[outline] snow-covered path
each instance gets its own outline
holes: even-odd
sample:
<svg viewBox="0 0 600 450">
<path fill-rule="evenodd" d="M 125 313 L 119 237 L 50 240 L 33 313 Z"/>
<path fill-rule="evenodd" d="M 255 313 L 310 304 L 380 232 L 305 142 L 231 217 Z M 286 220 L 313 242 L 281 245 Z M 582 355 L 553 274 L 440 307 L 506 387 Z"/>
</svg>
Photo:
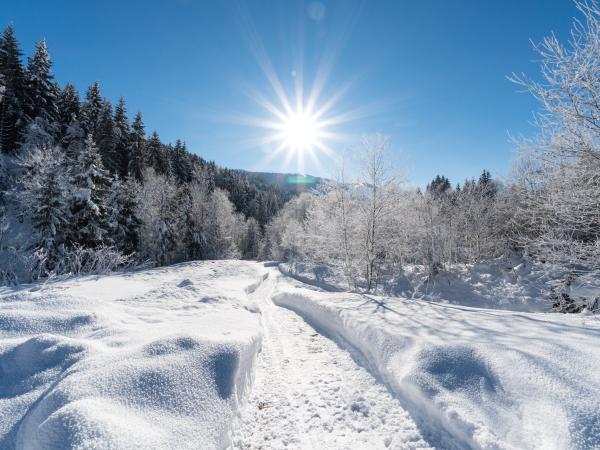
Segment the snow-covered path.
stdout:
<svg viewBox="0 0 600 450">
<path fill-rule="evenodd" d="M 600 324 L 596 317 L 503 311 L 343 292 L 328 292 L 295 280 L 261 264 L 243 261 L 207 261 L 105 276 L 87 276 L 0 289 L 0 450 L 135 449 L 355 449 L 418 448 L 502 450 L 600 449 L 600 347 Z"/>
<path fill-rule="evenodd" d="M 333 448 L 337 449 L 356 448 L 382 449 L 429 448 L 412 420 L 396 399 L 363 368 L 354 361 L 348 352 L 339 348 L 334 342 L 319 334 L 299 316 L 287 309 L 274 305 L 270 298 L 279 279 L 274 271 L 251 296 L 260 305 L 264 330 L 262 349 L 256 365 L 254 387 L 237 425 L 233 440 L 234 448 L 251 449 L 278 449 L 282 448 L 311 449 Z"/>
</svg>

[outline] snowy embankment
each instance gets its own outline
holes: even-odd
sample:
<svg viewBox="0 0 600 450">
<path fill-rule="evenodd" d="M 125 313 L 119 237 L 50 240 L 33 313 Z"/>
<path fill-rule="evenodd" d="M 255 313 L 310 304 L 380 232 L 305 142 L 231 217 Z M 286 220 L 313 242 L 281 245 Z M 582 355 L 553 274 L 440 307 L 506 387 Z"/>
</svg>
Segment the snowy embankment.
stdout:
<svg viewBox="0 0 600 450">
<path fill-rule="evenodd" d="M 584 316 L 504 311 L 442 304 L 396 297 L 392 298 L 345 293 L 324 292 L 274 273 L 286 282 L 279 282 L 272 298 L 275 304 L 291 309 L 300 315 L 317 330 L 347 349 L 394 393 L 411 415 L 430 444 L 439 448 L 534 449 L 600 448 L 600 324 L 597 319 Z"/>
<path fill-rule="evenodd" d="M 378 293 L 388 295 L 480 308 L 528 312 L 551 312 L 553 301 L 548 297 L 553 291 L 566 293 L 576 301 L 593 302 L 594 298 L 600 297 L 600 271 L 594 271 L 576 276 L 566 269 L 556 265 L 536 263 L 518 258 L 511 259 L 499 258 L 492 260 L 471 264 L 455 264 L 431 277 L 428 267 L 416 265 L 408 265 L 387 275 L 384 283 L 378 286 Z M 327 291 L 338 292 L 347 290 L 348 285 L 340 269 L 336 270 L 326 266 L 296 262 L 291 264 L 280 264 L 279 268 L 281 272 L 305 284 L 316 286 Z"/>
<path fill-rule="evenodd" d="M 67 448 L 221 448 L 230 444 L 231 424 L 252 378 L 253 364 L 261 342 L 260 313 L 247 297 L 247 292 L 255 289 L 264 272 L 259 265 L 236 260 L 187 264 L 120 275 L 78 278 L 59 282 L 31 285 L 15 289 L 0 288 L 0 448 L 52 449 Z"/>
</svg>

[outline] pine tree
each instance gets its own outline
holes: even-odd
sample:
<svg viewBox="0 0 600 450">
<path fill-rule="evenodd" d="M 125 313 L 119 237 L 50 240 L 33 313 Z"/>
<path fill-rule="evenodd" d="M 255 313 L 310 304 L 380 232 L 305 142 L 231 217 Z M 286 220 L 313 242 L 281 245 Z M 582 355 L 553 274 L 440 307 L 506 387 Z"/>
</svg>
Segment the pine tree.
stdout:
<svg viewBox="0 0 600 450">
<path fill-rule="evenodd" d="M 26 77 L 21 62 L 22 53 L 14 34 L 14 28 L 10 24 L 3 33 L 0 39 L 0 73 L 3 77 L 4 87 L 4 92 L 0 109 L 0 153 L 16 154 L 17 145 L 28 121 L 25 109 L 25 95 Z"/>
<path fill-rule="evenodd" d="M 435 197 L 439 197 L 441 196 L 451 189 L 451 184 L 448 178 L 444 176 L 437 175 L 431 183 L 427 185 L 426 190 L 431 193 Z"/>
<path fill-rule="evenodd" d="M 110 243 L 108 219 L 108 208 L 106 203 L 110 179 L 102 163 L 101 157 L 91 136 L 88 135 L 85 144 L 72 171 L 71 182 L 74 187 L 74 193 L 71 205 L 71 212 L 73 216 L 72 227 L 70 234 L 70 244 L 78 244 L 88 248 L 94 248 L 100 245 Z"/>
<path fill-rule="evenodd" d="M 19 157 L 22 159 L 26 159 L 31 158 L 34 154 L 48 152 L 54 147 L 55 141 L 51 129 L 49 130 L 48 124 L 42 117 L 36 117 L 35 120 L 29 122 L 25 129 L 21 144 L 19 148 Z"/>
<path fill-rule="evenodd" d="M 146 147 L 145 130 L 142 118 L 142 114 L 138 112 L 135 117 L 132 127 L 132 131 L 130 137 L 130 155 L 128 171 L 128 175 L 139 181 L 143 180 L 143 175 L 146 165 Z"/>
<path fill-rule="evenodd" d="M 79 155 L 85 147 L 85 133 L 79 121 L 74 114 L 72 119 L 66 128 L 64 135 L 61 141 L 61 145 L 65 151 L 68 163 L 75 163 L 78 159 Z"/>
<path fill-rule="evenodd" d="M 262 239 L 262 235 L 260 226 L 257 220 L 252 217 L 249 217 L 246 222 L 246 227 L 245 234 L 243 242 L 242 255 L 244 259 L 254 259 L 258 258 L 259 254 L 259 245 Z"/>
<path fill-rule="evenodd" d="M 42 174 L 40 178 L 39 187 L 36 193 L 36 200 L 32 220 L 33 226 L 38 236 L 36 250 L 43 251 L 45 258 L 45 271 L 52 271 L 60 259 L 64 249 L 64 233 L 68 224 L 69 212 L 65 201 L 67 189 L 62 169 L 57 165 L 54 169 Z"/>
<path fill-rule="evenodd" d="M 487 197 L 494 197 L 497 193 L 497 187 L 493 180 L 490 171 L 484 170 L 480 176 L 478 183 L 478 188 L 481 192 L 481 193 Z"/>
<path fill-rule="evenodd" d="M 93 139 L 97 141 L 97 133 L 99 121 L 103 106 L 103 102 L 100 90 L 99 82 L 94 82 L 88 89 L 86 93 L 86 97 L 81 109 L 81 123 L 86 134 L 91 134 Z"/>
<path fill-rule="evenodd" d="M 27 77 L 28 115 L 33 119 L 38 117 L 46 121 L 50 127 L 58 119 L 57 96 L 57 92 L 51 72 L 51 62 L 45 40 L 41 40 L 37 45 L 33 54 L 28 60 Z"/>
<path fill-rule="evenodd" d="M 147 153 L 149 166 L 153 167 L 157 174 L 162 175 L 170 175 L 170 166 L 168 157 L 159 137 L 158 133 L 154 131 L 147 145 Z"/>
<path fill-rule="evenodd" d="M 141 184 L 129 177 L 123 181 L 117 179 L 113 180 L 108 201 L 110 216 L 109 222 L 111 231 L 111 237 L 117 248 L 125 254 L 132 254 L 138 251 L 141 220 L 138 215 L 139 205 L 139 192 L 141 188 Z"/>
<path fill-rule="evenodd" d="M 31 152 L 29 159 L 21 160 L 26 172 L 22 179 L 22 189 L 18 195 L 24 210 L 30 214 L 31 223 L 35 231 L 35 240 L 33 244 L 35 266 L 34 269 L 38 275 L 44 275 L 53 271 L 59 262 L 63 252 L 65 236 L 70 217 L 68 205 L 66 200 L 70 189 L 63 165 L 63 153 L 56 149 L 41 150 L 37 152 Z"/>
<path fill-rule="evenodd" d="M 75 118 L 78 122 L 81 120 L 81 111 L 79 91 L 71 84 L 67 84 L 60 93 L 57 100 L 58 116 L 58 120 L 61 130 L 60 139 L 64 138 L 68 128 Z"/>
<path fill-rule="evenodd" d="M 141 241 L 140 248 L 142 252 L 142 257 L 151 259 L 161 266 L 173 262 L 174 251 L 181 240 L 180 232 L 176 229 L 179 207 L 176 202 L 177 189 L 172 180 L 162 175 L 156 174 L 154 170 L 149 167 L 143 173 L 144 187 L 140 194 L 140 203 L 139 212 L 142 223 Z"/>
<path fill-rule="evenodd" d="M 201 194 L 205 193 L 200 189 L 201 185 L 195 184 L 185 184 L 178 190 L 176 202 L 177 203 L 178 221 L 178 228 L 181 232 L 180 249 L 181 256 L 185 260 L 197 260 L 202 258 L 203 240 L 202 232 L 203 216 L 203 209 L 197 207 L 206 201 L 205 197 Z"/>
<path fill-rule="evenodd" d="M 121 96 L 115 109 L 114 122 L 114 135 L 115 141 L 114 156 L 117 172 L 121 178 L 125 178 L 128 174 L 129 163 L 131 158 L 130 151 L 130 128 L 124 98 Z"/>
<path fill-rule="evenodd" d="M 171 165 L 173 176 L 181 183 L 186 183 L 191 181 L 192 177 L 192 164 L 186 149 L 185 143 L 178 139 L 171 153 Z"/>
<path fill-rule="evenodd" d="M 112 104 L 107 100 L 105 100 L 99 117 L 96 138 L 97 145 L 105 168 L 109 170 L 111 174 L 118 173 L 119 162 L 117 160 L 115 153 L 116 144 L 115 125 L 113 117 Z"/>
</svg>

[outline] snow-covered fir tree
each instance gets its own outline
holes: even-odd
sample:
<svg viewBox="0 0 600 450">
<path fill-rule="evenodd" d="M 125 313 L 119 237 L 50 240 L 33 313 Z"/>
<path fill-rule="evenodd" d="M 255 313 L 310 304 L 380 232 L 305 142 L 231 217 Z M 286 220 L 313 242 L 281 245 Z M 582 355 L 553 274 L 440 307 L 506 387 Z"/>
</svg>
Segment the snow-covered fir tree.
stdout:
<svg viewBox="0 0 600 450">
<path fill-rule="evenodd" d="M 28 115 L 32 118 L 41 118 L 50 126 L 54 126 L 55 122 L 58 118 L 58 108 L 57 104 L 58 96 L 58 89 L 54 83 L 51 71 L 51 62 L 45 40 L 41 40 L 37 45 L 33 55 L 29 58 L 27 67 Z"/>
<path fill-rule="evenodd" d="M 116 247 L 126 255 L 135 254 L 139 249 L 139 236 L 141 225 L 141 220 L 139 217 L 139 203 L 140 193 L 142 186 L 132 178 L 129 177 L 122 181 L 118 178 L 113 178 L 107 201 L 109 216 L 108 220 L 110 229 L 110 236 Z"/>
<path fill-rule="evenodd" d="M 82 105 L 81 110 L 81 116 L 80 120 L 86 134 L 91 134 L 93 139 L 97 140 L 97 133 L 99 121 L 103 106 L 103 101 L 99 84 L 96 80 L 88 89 L 86 93 L 85 100 Z"/>
<path fill-rule="evenodd" d="M 33 260 L 34 265 L 33 270 L 40 275 L 46 275 L 52 273 L 59 264 L 61 259 L 64 255 L 68 231 L 71 219 L 71 213 L 67 202 L 71 189 L 67 175 L 64 170 L 62 150 L 55 148 L 44 148 L 34 153 L 30 153 L 29 158 L 22 163 L 27 169 L 22 178 L 23 189 L 20 193 L 21 204 L 28 205 L 27 213 L 30 217 L 32 226 L 35 232 L 31 246 L 35 256 Z"/>
<path fill-rule="evenodd" d="M 73 120 L 81 121 L 81 109 L 79 92 L 77 90 L 72 84 L 66 84 L 60 93 L 57 100 L 58 116 L 58 121 L 60 125 L 60 134 L 59 139 L 62 140 L 67 133 L 67 129 Z"/>
<path fill-rule="evenodd" d="M 91 135 L 88 135 L 84 146 L 78 155 L 77 162 L 72 166 L 71 181 L 74 190 L 71 200 L 71 206 L 72 220 L 69 237 L 71 243 L 76 243 L 87 248 L 94 248 L 104 244 L 113 243 L 108 222 L 110 213 L 107 202 L 111 180 L 103 165 L 100 155 Z"/>
</svg>

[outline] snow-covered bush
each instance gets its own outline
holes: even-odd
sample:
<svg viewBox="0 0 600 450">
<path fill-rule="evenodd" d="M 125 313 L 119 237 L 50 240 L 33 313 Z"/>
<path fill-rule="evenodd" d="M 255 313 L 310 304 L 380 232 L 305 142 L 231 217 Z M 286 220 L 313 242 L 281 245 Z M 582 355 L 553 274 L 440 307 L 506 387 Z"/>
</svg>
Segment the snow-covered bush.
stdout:
<svg viewBox="0 0 600 450">
<path fill-rule="evenodd" d="M 92 249 L 83 247 L 79 245 L 76 245 L 65 252 L 59 268 L 59 273 L 65 273 L 74 275 L 107 273 L 126 269 L 132 266 L 134 262 L 131 255 L 125 255 L 114 247 L 106 246 L 102 246 Z"/>
</svg>

